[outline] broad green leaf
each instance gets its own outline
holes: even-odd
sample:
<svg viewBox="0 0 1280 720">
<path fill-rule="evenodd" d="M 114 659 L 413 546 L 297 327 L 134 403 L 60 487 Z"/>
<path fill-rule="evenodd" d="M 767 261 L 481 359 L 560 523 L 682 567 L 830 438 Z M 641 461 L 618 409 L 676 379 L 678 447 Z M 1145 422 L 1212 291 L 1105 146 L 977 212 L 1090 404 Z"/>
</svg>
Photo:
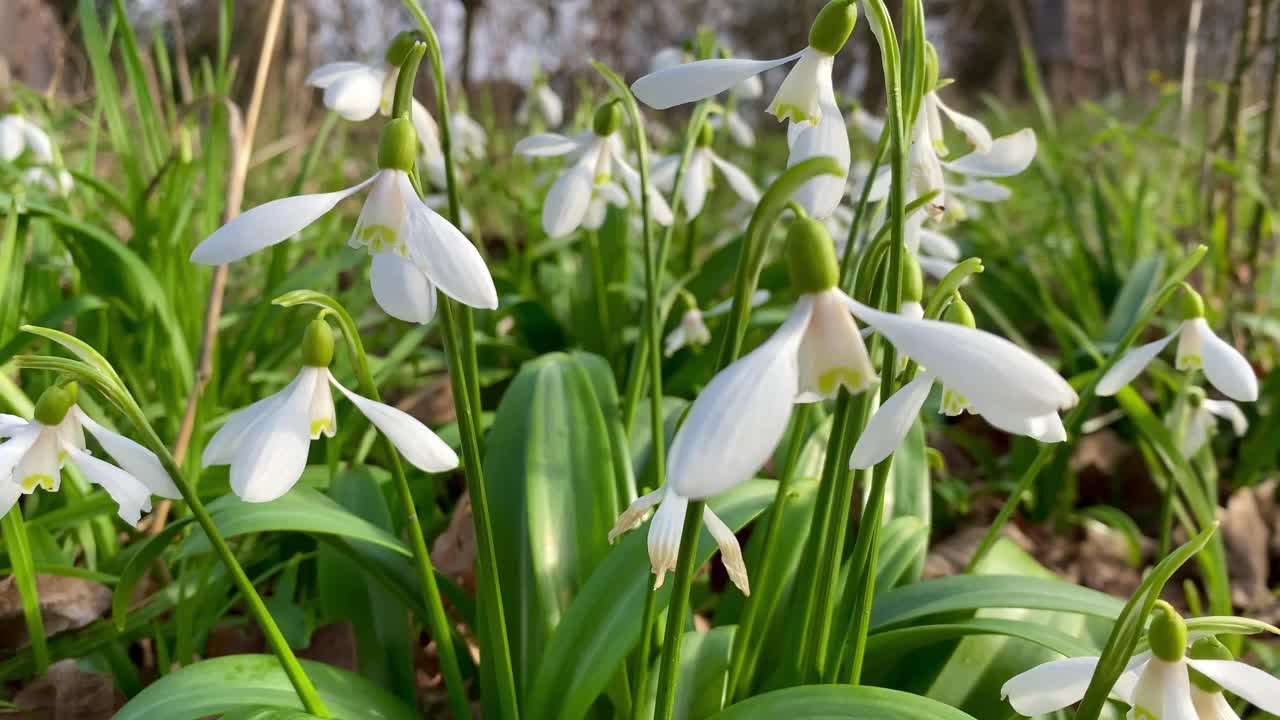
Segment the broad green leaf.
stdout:
<svg viewBox="0 0 1280 720">
<path fill-rule="evenodd" d="M 564 613 L 536 669 L 524 716 L 549 720 L 577 720 L 584 717 L 595 700 L 603 691 L 623 660 L 639 641 L 641 617 L 646 593 L 650 592 L 653 582 L 646 548 L 645 525 L 621 539 L 591 576 Z M 773 481 L 753 480 L 709 501 L 709 505 L 729 527 L 739 530 L 760 513 L 772 500 L 776 487 Z M 717 546 L 703 527 L 696 555 L 700 565 L 710 558 Z M 661 611 L 668 604 L 671 586 L 669 582 L 658 591 L 654 606 Z"/>
<path fill-rule="evenodd" d="M 672 720 L 698 720 L 716 715 L 721 709 L 725 692 L 730 651 L 736 626 L 729 625 L 714 628 L 706 632 L 687 632 L 681 643 Z M 649 693 L 639 717 L 646 718 L 653 716 L 657 690 L 656 682 L 648 684 Z M 659 671 L 656 660 L 649 676 L 657 679 Z"/>
<path fill-rule="evenodd" d="M 951 707 L 918 695 L 878 687 L 826 685 L 793 687 L 763 694 L 732 706 L 715 716 L 715 720 L 805 719 L 810 720 L 974 720 L 970 715 Z"/>
<path fill-rule="evenodd" d="M 164 676 L 138 694 L 114 716 L 115 720 L 193 720 L 223 713 L 261 709 L 265 706 L 282 710 L 304 710 L 276 657 L 269 655 L 232 655 L 198 662 Z M 417 720 L 419 716 L 416 710 L 360 676 L 324 663 L 301 660 L 302 666 L 335 720 Z"/>
<path fill-rule="evenodd" d="M 1153 296 L 1158 289 L 1164 265 L 1164 258 L 1158 255 L 1138 261 L 1135 266 L 1129 270 L 1128 277 L 1118 295 L 1108 317 L 1103 334 L 1103 343 L 1113 345 L 1119 342 L 1133 325 L 1149 298 Z"/>
<path fill-rule="evenodd" d="M 246 503 L 230 493 L 209 504 L 208 509 L 223 538 L 261 532 L 299 532 L 321 535 L 335 535 L 351 540 L 359 540 L 375 544 L 407 557 L 410 553 L 399 540 L 381 528 L 348 511 L 327 497 L 313 489 L 299 485 L 279 499 L 266 503 Z M 190 536 L 183 544 L 179 554 L 186 556 L 210 551 L 209 542 L 202 532 Z"/>
<path fill-rule="evenodd" d="M 614 434 L 602 408 L 618 406 L 612 388 L 594 383 L 586 367 L 603 361 L 586 354 L 550 354 L 524 365 L 502 400 L 488 439 L 484 473 L 491 501 L 495 544 L 503 586 L 503 598 L 516 678 L 531 679 L 546 643 L 567 607 L 609 550 L 607 535 L 621 509 L 615 470 Z"/>
<path fill-rule="evenodd" d="M 884 520 L 887 524 L 898 518 L 910 517 L 918 520 L 926 541 L 918 547 L 915 555 L 904 569 L 903 579 L 911 582 L 918 581 L 923 571 L 932 516 L 932 493 L 924 426 L 918 419 L 912 426 L 903 443 L 893 454 L 890 480 L 885 501 Z M 891 545 L 882 543 L 883 548 L 893 549 Z M 878 583 L 876 587 L 886 587 Z"/>
</svg>

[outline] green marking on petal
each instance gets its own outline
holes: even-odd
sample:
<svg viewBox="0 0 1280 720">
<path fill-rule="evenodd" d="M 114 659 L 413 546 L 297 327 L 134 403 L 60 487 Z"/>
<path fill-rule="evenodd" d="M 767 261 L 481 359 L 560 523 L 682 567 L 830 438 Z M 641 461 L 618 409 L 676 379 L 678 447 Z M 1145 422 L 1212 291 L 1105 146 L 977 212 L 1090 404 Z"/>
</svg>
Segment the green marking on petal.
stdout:
<svg viewBox="0 0 1280 720">
<path fill-rule="evenodd" d="M 1139 706 L 1135 706 L 1132 711 L 1132 713 L 1134 720 L 1160 720 L 1153 712 L 1144 707 Z"/>
<path fill-rule="evenodd" d="M 781 121 L 789 119 L 797 123 L 808 123 L 813 125 L 817 125 L 821 118 L 820 113 L 812 115 L 800 107 L 796 105 L 788 103 L 776 103 L 769 108 L 767 112 L 774 115 Z"/>
<path fill-rule="evenodd" d="M 24 492 L 29 493 L 33 491 L 38 485 L 48 491 L 54 490 L 54 479 L 48 475 L 42 474 L 35 474 L 22 478 L 21 485 Z"/>
<path fill-rule="evenodd" d="M 600 186 L 610 181 L 611 177 L 610 173 L 604 172 L 596 175 L 594 179 L 594 183 L 596 186 Z"/>
<path fill-rule="evenodd" d="M 817 380 L 817 386 L 820 393 L 827 396 L 833 396 L 840 385 L 844 385 L 851 393 L 857 393 L 872 385 L 872 378 L 853 368 L 843 367 L 835 367 L 827 370 L 820 375 Z"/>
<path fill-rule="evenodd" d="M 1177 370 L 1194 370 L 1203 368 L 1202 356 L 1198 354 L 1189 354 L 1177 358 L 1176 364 Z"/>
<path fill-rule="evenodd" d="M 328 418 L 321 418 L 323 419 L 312 420 L 310 424 L 310 432 L 312 439 L 318 439 L 323 432 L 333 432 L 334 428 L 332 419 Z"/>
<path fill-rule="evenodd" d="M 400 243 L 397 231 L 385 225 L 379 224 L 370 224 L 357 227 L 356 236 L 357 241 L 367 246 L 372 254 L 378 252 L 399 247 Z"/>
<path fill-rule="evenodd" d="M 965 397 L 957 392 L 948 388 L 944 388 L 941 404 L 941 411 L 948 416 L 953 416 L 960 415 L 969 407 L 969 403 Z"/>
</svg>

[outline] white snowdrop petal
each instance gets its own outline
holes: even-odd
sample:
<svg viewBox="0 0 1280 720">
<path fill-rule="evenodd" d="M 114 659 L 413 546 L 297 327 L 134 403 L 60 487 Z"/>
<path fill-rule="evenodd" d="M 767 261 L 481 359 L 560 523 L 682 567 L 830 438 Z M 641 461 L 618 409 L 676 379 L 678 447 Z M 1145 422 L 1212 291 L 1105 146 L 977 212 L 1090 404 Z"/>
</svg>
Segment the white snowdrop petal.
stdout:
<svg viewBox="0 0 1280 720">
<path fill-rule="evenodd" d="M 722 492 L 750 478 L 767 461 L 786 428 L 798 386 L 797 349 L 812 312 L 812 301 L 803 297 L 787 320 L 769 340 L 716 375 L 698 396 L 673 442 L 667 464 L 667 478 L 672 491 L 687 498 L 702 499 Z"/>
<path fill-rule="evenodd" d="M 1036 356 L 1006 339 L 985 331 L 940 321 L 912 319 L 878 311 L 846 297 L 854 315 L 889 339 L 900 352 L 928 368 L 945 385 L 958 392 L 975 405 L 999 410 L 1013 415 L 1039 416 L 1072 406 L 1079 399 L 1070 384 Z"/>
<path fill-rule="evenodd" d="M 409 414 L 391 406 L 363 397 L 343 387 L 326 369 L 325 372 L 328 381 L 341 392 L 390 440 L 409 463 L 425 472 L 437 473 L 457 468 L 459 461 L 457 455 L 451 448 L 423 423 Z"/>
<path fill-rule="evenodd" d="M 1017 132 L 994 140 L 987 151 L 970 153 L 955 160 L 943 164 L 947 169 L 962 175 L 977 177 L 1006 177 L 1018 174 L 1025 170 L 1035 157 L 1037 146 L 1036 135 L 1032 129 L 1025 128 Z"/>
<path fill-rule="evenodd" d="M 239 447 L 244 443 L 246 432 L 262 417 L 273 413 L 281 407 L 291 395 L 300 381 L 300 374 L 280 391 L 239 410 L 232 414 L 207 443 L 202 454 L 201 463 L 205 468 L 217 465 L 230 465 Z"/>
<path fill-rule="evenodd" d="M 371 73 L 371 67 L 364 63 L 346 61 L 323 64 L 314 69 L 303 82 L 308 86 L 324 89 L 340 78 L 353 73 Z"/>
<path fill-rule="evenodd" d="M 1012 191 L 1006 186 L 990 180 L 976 180 L 957 185 L 947 184 L 945 189 L 950 195 L 964 197 L 984 202 L 998 202 L 1006 200 L 1012 197 Z"/>
<path fill-rule="evenodd" d="M 416 264 L 394 252 L 382 252 L 374 255 L 371 266 L 370 283 L 375 301 L 389 315 L 402 321 L 423 324 L 430 322 L 436 310 L 436 295 L 435 288 L 425 274 Z"/>
<path fill-rule="evenodd" d="M 1250 665 L 1233 660 L 1200 660 L 1187 658 L 1186 662 L 1192 667 L 1230 692 L 1246 700 L 1259 709 L 1274 715 L 1280 715 L 1280 679 Z"/>
<path fill-rule="evenodd" d="M 993 142 L 992 136 L 984 124 L 972 117 L 953 110 L 938 99 L 935 103 L 937 108 L 941 110 L 956 126 L 978 152 L 986 152 L 990 150 Z"/>
<path fill-rule="evenodd" d="M 740 545 L 734 533 L 710 508 L 704 506 L 703 522 L 720 549 L 722 562 L 731 580 L 744 596 L 750 596 L 750 589 L 748 576 Z"/>
<path fill-rule="evenodd" d="M 1193 685 L 1191 690 L 1193 703 L 1198 714 L 1198 720 L 1240 720 L 1239 716 L 1234 710 L 1224 695 L 1220 692 L 1208 693 Z"/>
<path fill-rule="evenodd" d="M 310 443 L 309 418 L 315 383 L 323 380 L 317 368 L 304 368 L 279 405 L 269 412 L 259 414 L 250 426 L 243 431 L 243 439 L 235 450 L 230 466 L 230 484 L 233 491 L 245 502 L 267 502 L 278 498 L 288 492 L 300 478 L 306 465 Z"/>
<path fill-rule="evenodd" d="M 109 463 L 94 457 L 84 450 L 72 450 L 70 458 L 88 481 L 101 486 L 118 506 L 118 516 L 130 525 L 136 527 L 142 513 L 151 509 L 150 491 L 147 486 L 127 472 Z"/>
<path fill-rule="evenodd" d="M 22 494 L 20 486 L 5 475 L 0 475 L 0 517 L 6 515 L 15 505 Z"/>
<path fill-rule="evenodd" d="M 1065 708 L 1083 699 L 1099 659 L 1098 657 L 1077 657 L 1048 662 L 1026 671 L 1012 678 L 1003 685 L 1001 693 L 1019 714 L 1030 717 L 1039 716 Z"/>
<path fill-rule="evenodd" d="M 48 134 L 40 127 L 28 121 L 24 121 L 21 128 L 26 151 L 30 153 L 32 160 L 42 164 L 51 164 L 54 160 L 53 143 Z"/>
<path fill-rule="evenodd" d="M 151 494 L 172 499 L 180 498 L 181 494 L 159 459 L 153 452 L 129 438 L 109 430 L 95 421 L 76 405 L 73 409 L 77 420 L 102 446 L 108 455 L 114 459 L 123 470 L 146 486 Z"/>
<path fill-rule="evenodd" d="M 1201 407 L 1216 417 L 1229 421 L 1236 436 L 1243 436 L 1248 432 L 1249 424 L 1248 419 L 1238 405 L 1230 401 L 1226 401 L 1206 399 L 1201 402 Z"/>
<path fill-rule="evenodd" d="M 13 161 L 23 152 L 25 145 L 23 137 L 22 126 L 26 122 L 16 115 L 8 115 L 0 118 L 0 160 L 7 162 Z"/>
<path fill-rule="evenodd" d="M 406 204 L 409 239 L 406 240 L 410 258 L 442 292 L 471 307 L 494 310 L 498 305 L 497 291 L 488 269 L 477 248 L 450 222 L 418 199 L 406 174 L 399 173 Z"/>
<path fill-rule="evenodd" d="M 255 207 L 240 215 L 221 227 L 196 247 L 190 257 L 191 262 L 208 265 L 219 265 L 228 263 L 288 239 L 332 209 L 337 203 L 363 189 L 377 178 L 377 174 L 355 186 L 335 192 L 291 197 L 275 200 Z"/>
<path fill-rule="evenodd" d="M 0 413 L 0 439 L 8 438 L 15 432 L 28 424 L 28 421 L 20 417 L 13 415 Z"/>
<path fill-rule="evenodd" d="M 801 127 L 790 146 L 788 168 L 810 158 L 823 156 L 833 158 L 845 172 L 842 176 L 820 175 L 804 183 L 794 194 L 794 199 L 816 219 L 826 218 L 834 212 L 845 192 L 847 185 L 851 157 L 847 130 L 834 99 L 824 99 L 822 103 L 822 118 L 816 126 Z"/>
<path fill-rule="evenodd" d="M 531 157 L 548 157 L 564 155 L 579 150 L 579 140 L 554 133 L 542 133 L 526 137 L 517 142 L 513 149 L 515 153 Z"/>
<path fill-rule="evenodd" d="M 325 106 L 347 120 L 357 122 L 369 119 L 378 112 L 383 96 L 383 75 L 373 72 L 351 72 L 335 78 L 324 88 L 323 101 Z"/>
<path fill-rule="evenodd" d="M 921 228 L 919 232 L 919 246 L 927 254 L 951 261 L 957 261 L 961 259 L 961 250 L 954 240 L 948 236 L 936 231 Z"/>
<path fill-rule="evenodd" d="M 638 526 L 643 520 L 649 509 L 660 503 L 666 494 L 666 487 L 664 486 L 635 500 L 628 507 L 618 518 L 608 535 L 609 544 L 613 544 L 619 536 Z"/>
<path fill-rule="evenodd" d="M 757 99 L 763 95 L 764 89 L 763 82 L 758 75 L 752 75 L 739 83 L 733 90 L 736 95 L 741 98 L 750 100 Z"/>
<path fill-rule="evenodd" d="M 600 149 L 596 147 L 589 151 L 573 166 L 560 175 L 550 189 L 544 201 L 542 216 L 543 231 L 551 238 L 564 237 L 580 227 L 590 204 L 594 179 L 594 166 Z"/>
<path fill-rule="evenodd" d="M 710 154 L 711 161 L 719 171 L 733 191 L 743 200 L 754 205 L 761 200 L 761 192 L 745 171 L 715 154 Z"/>
<path fill-rule="evenodd" d="M 681 190 L 685 216 L 691 218 L 698 216 L 703 209 L 710 187 L 710 174 L 712 170 L 709 155 L 710 151 L 704 148 L 698 148 L 692 155 L 685 173 Z"/>
<path fill-rule="evenodd" d="M 24 492 L 30 493 L 37 487 L 56 492 L 60 486 L 62 459 L 56 430 L 33 422 L 38 431 L 34 440 L 18 460 L 13 470 L 13 481 L 19 484 Z M 8 442 L 15 442 L 16 438 Z"/>
<path fill-rule="evenodd" d="M 1101 396 L 1111 396 L 1127 385 L 1144 370 L 1157 355 L 1178 335 L 1178 331 L 1159 340 L 1151 342 L 1130 350 L 1115 363 L 1099 382 L 1096 389 L 1097 394 Z"/>
<path fill-rule="evenodd" d="M 756 139 L 754 130 L 737 111 L 733 110 L 725 113 L 723 117 L 724 126 L 733 140 L 739 145 L 747 148 L 754 147 Z"/>
<path fill-rule="evenodd" d="M 664 338 L 664 357 L 671 357 L 678 351 L 687 345 L 685 331 L 683 324 L 677 326 Z"/>
<path fill-rule="evenodd" d="M 673 188 L 676 173 L 679 165 L 680 155 L 673 154 L 664 156 L 652 164 L 650 172 L 650 179 L 653 184 L 663 190 L 668 192 Z"/>
<path fill-rule="evenodd" d="M 843 294 L 832 289 L 811 296 L 813 307 L 811 318 L 797 351 L 798 373 L 798 395 L 795 402 L 806 403 L 835 397 L 842 386 L 852 393 L 864 391 L 877 381 L 876 371 L 870 360 L 863 340 L 853 319 L 843 301 Z"/>
<path fill-rule="evenodd" d="M 1207 380 L 1218 390 L 1231 399 L 1242 402 L 1256 401 L 1258 396 L 1258 385 L 1256 376 L 1247 359 L 1232 346 L 1215 335 L 1206 325 L 1203 329 L 1201 347 L 1203 370 Z M 1199 322 L 1204 322 L 1202 317 Z"/>
<path fill-rule="evenodd" d="M 1184 456 L 1189 458 L 1195 455 L 1208 442 L 1210 430 L 1214 423 L 1213 416 L 1202 407 L 1192 411 L 1186 421 L 1181 442 L 1181 449 Z"/>
<path fill-rule="evenodd" d="M 674 220 L 674 215 L 670 206 L 652 182 L 649 183 L 648 206 L 650 214 L 654 221 L 663 226 L 670 226 Z M 641 196 L 641 186 L 639 172 L 628 163 L 619 155 L 614 155 L 613 161 L 632 201 L 639 205 Z M 685 183 L 690 180 L 686 176 Z"/>
<path fill-rule="evenodd" d="M 665 580 L 666 573 L 674 569 L 676 565 L 688 499 L 668 490 L 651 522 L 647 539 L 648 552 L 652 570 L 655 575 L 654 589 L 661 587 Z"/>
<path fill-rule="evenodd" d="M 815 125 L 829 112 L 834 102 L 834 93 L 832 83 L 833 56 L 809 46 L 800 55 L 799 60 L 786 76 L 766 111 L 781 120 L 789 119 L 796 123 Z M 841 118 L 841 128 L 847 132 Z"/>
<path fill-rule="evenodd" d="M 1049 443 L 1066 441 L 1066 430 L 1056 412 L 1038 416 L 1025 416 L 1004 412 L 999 408 L 987 408 L 975 403 L 972 409 L 974 413 L 981 415 L 991 426 L 1008 433 L 1026 436 L 1039 441 Z"/>
<path fill-rule="evenodd" d="M 0 482 L 10 480 L 10 474 L 40 437 L 43 426 L 36 422 L 31 422 L 15 430 L 7 441 L 0 444 Z M 13 478 L 13 484 L 18 485 L 17 480 Z"/>
<path fill-rule="evenodd" d="M 899 447 L 917 417 L 933 386 L 934 378 L 927 373 L 921 373 L 911 382 L 897 391 L 876 411 L 859 437 L 849 461 L 850 468 L 855 470 L 869 468 L 881 462 Z"/>
<path fill-rule="evenodd" d="M 659 70 L 634 81 L 631 88 L 636 97 L 645 104 L 656 109 L 664 109 L 710 97 L 733 87 L 750 77 L 800 58 L 803 52 L 773 60 L 719 59 L 702 60 Z"/>
</svg>

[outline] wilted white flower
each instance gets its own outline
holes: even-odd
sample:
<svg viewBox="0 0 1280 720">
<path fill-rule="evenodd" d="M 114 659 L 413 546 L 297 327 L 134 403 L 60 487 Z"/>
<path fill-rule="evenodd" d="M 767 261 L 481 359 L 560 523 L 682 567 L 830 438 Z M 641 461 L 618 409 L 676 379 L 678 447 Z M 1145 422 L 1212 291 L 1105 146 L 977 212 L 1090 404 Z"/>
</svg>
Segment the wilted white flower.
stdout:
<svg viewBox="0 0 1280 720">
<path fill-rule="evenodd" d="M 233 414 L 208 442 L 202 456 L 202 466 L 230 465 L 230 487 L 243 500 L 250 502 L 267 502 L 278 498 L 290 490 L 301 476 L 306 466 L 310 442 L 322 435 L 333 437 L 336 431 L 336 415 L 330 386 L 337 388 L 385 435 L 410 464 L 426 472 L 442 472 L 457 467 L 458 458 L 451 448 L 416 418 L 394 407 L 360 396 L 341 385 L 328 369 L 333 353 L 333 334 L 326 321 L 318 318 L 309 326 L 303 342 L 303 367 L 293 381 L 282 390 Z"/>
<path fill-rule="evenodd" d="M 79 469 L 89 482 L 102 486 L 119 507 L 118 514 L 127 523 L 136 526 L 143 512 L 151 511 L 151 495 L 179 499 L 180 493 L 154 453 L 132 440 L 107 429 L 88 416 L 77 404 L 78 390 L 75 383 L 48 389 L 36 405 L 33 419 L 28 421 L 16 416 L 0 414 L 0 439 L 8 438 L 0 446 L 0 515 L 7 513 L 22 494 L 30 494 L 38 487 L 55 492 L 60 488 L 61 468 L 69 462 Z M 86 429 L 118 464 L 114 465 L 93 456 L 87 449 L 85 438 Z"/>
<path fill-rule="evenodd" d="M 348 245 L 367 249 L 373 259 L 370 280 L 375 299 L 388 314 L 408 322 L 427 323 L 434 315 L 437 289 L 471 307 L 496 309 L 498 295 L 487 267 L 474 245 L 454 226 L 420 199 L 404 168 L 412 168 L 413 129 L 406 120 L 389 122 L 383 138 L 384 145 L 394 144 L 400 148 L 399 154 L 389 153 L 395 167 L 382 168 L 370 178 L 350 188 L 334 192 L 285 198 L 262 204 L 233 219 L 196 247 L 191 256 L 192 262 L 209 265 L 228 263 L 290 238 L 333 208 L 340 200 L 372 186 Z"/>
<path fill-rule="evenodd" d="M 1164 338 L 1129 350 L 1098 382 L 1097 393 L 1103 396 L 1113 395 L 1135 378 L 1175 337 L 1179 338 L 1175 367 L 1180 370 L 1202 369 L 1207 380 L 1219 391 L 1233 400 L 1244 402 L 1256 401 L 1258 394 L 1257 378 L 1247 359 L 1229 344 L 1216 336 L 1205 320 L 1203 303 L 1194 291 L 1187 289 L 1184 319 L 1174 331 Z"/>
</svg>

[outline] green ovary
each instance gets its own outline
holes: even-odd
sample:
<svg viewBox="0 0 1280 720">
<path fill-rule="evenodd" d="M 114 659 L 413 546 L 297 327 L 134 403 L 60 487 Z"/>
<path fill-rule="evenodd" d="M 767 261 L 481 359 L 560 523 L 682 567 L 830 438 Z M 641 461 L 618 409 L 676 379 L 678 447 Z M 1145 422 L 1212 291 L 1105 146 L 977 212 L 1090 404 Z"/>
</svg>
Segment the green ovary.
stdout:
<svg viewBox="0 0 1280 720">
<path fill-rule="evenodd" d="M 20 481 L 24 492 L 32 492 L 37 485 L 48 491 L 53 491 L 55 482 L 53 477 L 43 474 L 36 474 L 25 477 Z"/>
</svg>

